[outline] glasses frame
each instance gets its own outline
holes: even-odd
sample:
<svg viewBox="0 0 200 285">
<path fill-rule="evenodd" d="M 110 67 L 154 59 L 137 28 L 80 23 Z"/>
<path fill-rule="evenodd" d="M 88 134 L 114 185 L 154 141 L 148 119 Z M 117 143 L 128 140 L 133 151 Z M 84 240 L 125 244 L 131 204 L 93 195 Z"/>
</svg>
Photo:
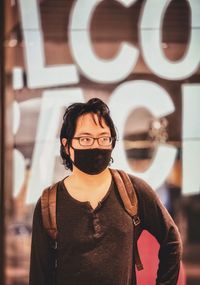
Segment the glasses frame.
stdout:
<svg viewBox="0 0 200 285">
<path fill-rule="evenodd" d="M 115 137 L 107 136 L 94 137 L 88 136 L 77 136 L 79 137 L 75 137 L 71 138 L 74 139 L 78 141 L 80 146 L 86 147 L 88 146 L 92 146 L 94 144 L 95 140 L 98 142 L 99 146 L 110 147 L 108 146 L 112 145 L 113 141 L 117 139 Z M 90 144 L 85 145 L 81 144 L 81 139 L 83 138 L 88 138 L 92 139 L 92 143 Z M 103 144 L 99 143 L 101 138 L 108 138 L 110 139 L 110 143 L 107 145 L 101 145 Z"/>
</svg>

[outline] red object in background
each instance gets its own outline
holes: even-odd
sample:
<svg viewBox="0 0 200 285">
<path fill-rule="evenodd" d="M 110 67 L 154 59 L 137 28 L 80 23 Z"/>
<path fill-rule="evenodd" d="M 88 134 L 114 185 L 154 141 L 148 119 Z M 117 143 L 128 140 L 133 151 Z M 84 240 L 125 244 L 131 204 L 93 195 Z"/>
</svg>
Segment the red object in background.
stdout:
<svg viewBox="0 0 200 285">
<path fill-rule="evenodd" d="M 155 238 L 150 234 L 146 231 L 143 231 L 143 232 L 138 241 L 138 247 L 141 259 L 144 266 L 144 270 L 139 271 L 138 272 L 136 268 L 137 284 L 140 285 L 155 285 L 156 276 L 157 274 L 158 262 L 159 262 L 158 258 L 159 244 Z M 186 278 L 183 266 L 181 263 L 181 268 L 180 270 L 179 277 L 177 285 L 186 285 Z"/>
</svg>

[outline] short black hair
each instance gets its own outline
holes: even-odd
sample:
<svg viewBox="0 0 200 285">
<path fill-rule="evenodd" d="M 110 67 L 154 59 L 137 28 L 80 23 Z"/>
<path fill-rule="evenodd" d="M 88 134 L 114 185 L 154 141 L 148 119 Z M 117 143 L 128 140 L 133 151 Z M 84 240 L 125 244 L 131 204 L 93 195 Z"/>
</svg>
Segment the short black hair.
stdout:
<svg viewBox="0 0 200 285">
<path fill-rule="evenodd" d="M 110 129 L 112 139 L 113 137 L 112 147 L 114 148 L 116 140 L 116 129 L 114 125 L 113 121 L 110 115 L 110 111 L 109 108 L 101 99 L 97 98 L 93 98 L 88 101 L 89 102 L 83 103 L 74 103 L 67 107 L 64 114 L 63 118 L 63 122 L 60 133 L 60 154 L 63 161 L 63 163 L 66 169 L 68 169 L 72 170 L 73 166 L 70 157 L 66 152 L 65 147 L 62 143 L 62 139 L 65 138 L 67 139 L 68 147 L 71 145 L 72 139 L 74 135 L 76 128 L 77 119 L 82 115 L 90 113 L 98 115 L 98 119 L 101 126 L 102 126 L 102 120 L 103 118 L 106 124 Z"/>
</svg>

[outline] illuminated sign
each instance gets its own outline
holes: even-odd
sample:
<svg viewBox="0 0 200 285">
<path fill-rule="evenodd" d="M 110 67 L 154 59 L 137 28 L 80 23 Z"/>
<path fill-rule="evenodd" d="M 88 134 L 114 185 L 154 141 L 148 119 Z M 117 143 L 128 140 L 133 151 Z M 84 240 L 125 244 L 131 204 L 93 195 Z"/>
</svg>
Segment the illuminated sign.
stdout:
<svg viewBox="0 0 200 285">
<path fill-rule="evenodd" d="M 36 0 L 19 0 L 19 5 L 21 16 L 25 50 L 27 82 L 29 88 L 44 88 L 75 84 L 79 82 L 78 70 L 90 80 L 99 83 L 115 83 L 125 79 L 133 71 L 139 56 L 139 50 L 131 44 L 124 42 L 119 46 L 119 50 L 116 56 L 109 60 L 101 59 L 95 54 L 90 37 L 90 23 L 96 8 L 103 0 L 75 0 L 71 12 L 68 30 L 71 53 L 74 59 L 74 64 L 45 66 L 44 46 L 40 20 L 39 8 Z M 125 124 L 128 115 L 139 107 L 144 107 L 156 117 L 159 118 L 176 111 L 168 93 L 162 87 L 155 83 L 143 80 L 124 82 L 116 88 L 111 95 L 109 105 L 114 120 L 119 131 L 120 140 L 114 151 L 115 163 L 114 167 L 118 167 L 143 178 L 156 189 L 165 181 L 173 165 L 177 152 L 176 148 L 165 144 L 158 147 L 151 165 L 144 173 L 134 173 L 128 164 L 122 141 Z M 162 50 L 162 26 L 164 15 L 171 1 L 162 0 L 158 1 L 149 0 L 144 2 L 144 6 L 141 10 L 139 28 L 141 50 L 146 64 L 154 74 L 164 79 L 177 80 L 184 79 L 194 74 L 199 66 L 200 58 L 200 1 L 196 0 L 187 1 L 191 12 L 191 33 L 187 50 L 182 59 L 176 62 L 169 61 L 165 56 Z M 59 125 L 62 107 L 74 102 L 84 102 L 84 92 L 79 87 L 44 91 L 41 101 L 41 108 L 32 160 L 31 173 L 28 187 L 27 202 L 32 203 L 36 201 L 42 189 L 52 183 L 55 159 L 59 152 L 59 143 L 56 136 Z M 182 85 L 183 104 L 183 194 L 193 194 L 199 192 L 200 180 L 198 172 L 200 157 L 200 131 L 198 121 L 199 91 L 200 85 Z M 16 150 L 14 151 L 15 181 L 18 188 L 14 190 L 16 195 L 24 178 L 24 167 L 25 163 L 22 155 Z M 14 69 L 14 82 L 13 86 L 17 89 L 23 87 L 19 69 Z M 137 1 L 117 0 L 127 8 Z M 189 124 L 192 120 L 193 128 Z"/>
</svg>

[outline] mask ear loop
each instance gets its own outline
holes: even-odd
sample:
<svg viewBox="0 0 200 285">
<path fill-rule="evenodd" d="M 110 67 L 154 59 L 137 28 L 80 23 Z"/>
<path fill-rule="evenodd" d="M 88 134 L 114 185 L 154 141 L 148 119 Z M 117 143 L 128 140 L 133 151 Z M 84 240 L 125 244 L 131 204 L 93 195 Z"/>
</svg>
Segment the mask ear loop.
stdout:
<svg viewBox="0 0 200 285">
<path fill-rule="evenodd" d="M 109 166 L 111 166 L 111 165 L 114 161 L 115 160 L 111 157 L 110 159 Z"/>
<path fill-rule="evenodd" d="M 66 155 L 69 156 L 70 160 L 72 165 L 71 164 L 73 170 L 73 162 L 70 156 L 70 146 L 67 142 L 67 139 L 65 144 L 62 144 L 62 146 L 64 150 Z M 67 147 L 67 151 L 66 149 Z"/>
<path fill-rule="evenodd" d="M 68 153 L 67 155 L 69 156 L 71 163 L 72 169 L 73 171 L 74 162 L 71 158 L 70 153 L 70 143 L 69 145 L 66 141 L 65 147 L 67 147 Z M 71 144 L 71 148 L 74 149 L 72 145 Z"/>
</svg>

